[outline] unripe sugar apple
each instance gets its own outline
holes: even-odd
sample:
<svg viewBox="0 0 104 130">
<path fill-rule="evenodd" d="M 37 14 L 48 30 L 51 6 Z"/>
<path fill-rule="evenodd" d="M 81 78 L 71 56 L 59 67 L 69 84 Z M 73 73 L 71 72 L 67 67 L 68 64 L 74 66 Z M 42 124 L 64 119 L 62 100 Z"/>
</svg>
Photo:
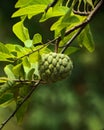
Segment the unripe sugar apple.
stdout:
<svg viewBox="0 0 104 130">
<path fill-rule="evenodd" d="M 39 71 L 40 76 L 43 81 L 47 83 L 55 82 L 59 80 L 61 80 L 65 78 L 71 73 L 73 66 L 71 59 L 67 56 L 68 55 L 57 53 L 51 52 L 48 54 L 44 54 L 41 56 L 41 60 L 40 60 L 38 69 Z"/>
</svg>

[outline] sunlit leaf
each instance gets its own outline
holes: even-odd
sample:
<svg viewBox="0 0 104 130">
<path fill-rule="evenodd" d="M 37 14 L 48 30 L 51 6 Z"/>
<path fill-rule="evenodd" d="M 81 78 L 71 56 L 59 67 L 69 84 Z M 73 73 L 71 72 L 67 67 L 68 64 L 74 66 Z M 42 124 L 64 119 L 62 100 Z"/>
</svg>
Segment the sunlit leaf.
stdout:
<svg viewBox="0 0 104 130">
<path fill-rule="evenodd" d="M 15 6 L 16 8 L 23 7 L 35 4 L 46 4 L 46 5 L 52 2 L 52 0 L 18 0 Z"/>
<path fill-rule="evenodd" d="M 28 72 L 27 77 L 30 81 L 31 80 L 33 79 L 33 75 L 35 71 L 35 68 L 33 68 Z"/>
<path fill-rule="evenodd" d="M 40 18 L 40 22 L 43 22 L 48 19 L 54 17 L 62 16 L 65 15 L 66 11 L 67 13 L 68 7 L 60 6 L 59 8 L 59 6 L 56 8 L 49 8 L 48 12 L 43 14 L 41 20 Z"/>
<path fill-rule="evenodd" d="M 24 57 L 22 62 L 23 68 L 24 71 L 26 76 L 25 76 L 27 79 L 27 75 L 31 68 L 31 64 L 28 57 Z"/>
<path fill-rule="evenodd" d="M 22 64 L 23 62 L 23 66 L 26 66 L 30 68 L 31 66 L 30 62 L 28 57 L 24 57 L 23 60 Z"/>
<path fill-rule="evenodd" d="M 8 54 L 10 54 L 8 49 L 4 44 L 0 42 L 0 52 Z"/>
<path fill-rule="evenodd" d="M 13 67 L 15 67 L 11 64 L 7 65 L 6 66 L 4 69 L 4 70 L 9 79 L 15 79 L 15 77 L 13 71 Z"/>
<path fill-rule="evenodd" d="M 29 33 L 27 28 L 24 26 L 23 21 L 21 21 L 19 22 L 14 25 L 13 26 L 13 31 L 16 36 L 23 42 L 24 42 L 29 39 L 31 39 L 29 37 Z"/>
<path fill-rule="evenodd" d="M 33 40 L 26 40 L 24 43 L 27 48 L 31 48 L 33 46 L 32 41 Z"/>
<path fill-rule="evenodd" d="M 54 31 L 55 31 L 55 36 L 58 37 L 56 36 L 60 35 L 61 30 L 66 29 L 64 28 L 69 28 L 70 25 L 71 27 L 74 23 L 78 24 L 76 23 L 80 22 L 79 18 L 76 16 L 72 14 L 72 10 L 70 9 L 69 9 L 64 16 L 60 17 L 51 27 L 51 30 Z"/>
<path fill-rule="evenodd" d="M 0 77 L 0 83 L 5 83 L 7 81 L 7 77 Z"/>
<path fill-rule="evenodd" d="M 42 36 L 38 33 L 34 35 L 33 38 L 33 43 L 34 45 L 38 43 L 42 43 Z"/>
<path fill-rule="evenodd" d="M 13 59 L 12 58 L 14 58 L 14 56 L 13 56 L 5 45 L 6 44 L 4 44 L 0 42 L 0 61 L 7 61 L 11 62 Z M 10 59 L 10 58 L 11 58 L 11 59 Z"/>
<path fill-rule="evenodd" d="M 22 63 L 18 64 L 15 66 L 13 68 L 14 75 L 18 77 L 19 78 L 23 78 L 24 79 L 25 78 L 25 74 Z"/>
<path fill-rule="evenodd" d="M 47 5 L 43 4 L 39 5 L 38 3 L 37 5 L 33 5 L 22 8 L 21 8 L 15 12 L 12 16 L 12 17 L 16 17 L 26 15 L 26 16 L 31 14 L 36 15 L 41 13 L 44 12 L 45 9 Z"/>
<path fill-rule="evenodd" d="M 14 58 L 14 55 L 13 57 L 10 53 L 10 55 L 5 53 L 1 53 L 0 51 L 0 61 L 5 61 L 12 62 L 14 60 L 11 58 Z"/>
</svg>

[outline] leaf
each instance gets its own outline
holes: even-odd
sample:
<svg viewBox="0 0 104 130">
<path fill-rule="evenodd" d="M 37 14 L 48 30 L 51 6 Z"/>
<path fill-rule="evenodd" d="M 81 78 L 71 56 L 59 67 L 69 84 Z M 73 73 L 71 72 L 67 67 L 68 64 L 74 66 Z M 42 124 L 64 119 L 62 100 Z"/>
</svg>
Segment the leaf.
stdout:
<svg viewBox="0 0 104 130">
<path fill-rule="evenodd" d="M 36 15 L 41 13 L 44 12 L 45 9 L 47 5 L 43 4 L 36 4 L 38 5 L 33 5 L 22 8 L 21 8 L 15 12 L 12 16 L 13 17 L 17 17 L 21 16 L 26 15 L 26 16 L 32 14 L 32 15 Z"/>
<path fill-rule="evenodd" d="M 92 0 L 87 0 L 87 4 L 88 2 L 92 7 L 94 10 L 94 6 Z"/>
<path fill-rule="evenodd" d="M 56 30 L 61 23 L 62 17 L 60 18 L 54 23 L 53 24 L 50 29 L 51 31 Z"/>
<path fill-rule="evenodd" d="M 24 42 L 25 46 L 25 47 L 30 48 L 33 46 L 32 41 L 33 40 L 27 40 Z"/>
<path fill-rule="evenodd" d="M 30 90 L 30 86 L 29 85 L 21 84 L 20 83 L 19 90 L 19 96 L 16 101 L 16 105 L 18 105 L 15 107 L 19 107 L 19 106 L 24 99 L 27 95 Z M 29 104 L 29 100 L 26 100 L 19 109 L 16 114 L 16 116 L 18 123 L 22 123 L 21 122 L 27 110 Z"/>
<path fill-rule="evenodd" d="M 76 16 L 72 14 L 72 10 L 70 9 L 69 9 L 64 16 L 61 17 L 52 25 L 50 30 L 53 31 L 55 31 L 55 37 L 56 37 L 61 34 L 60 33 L 63 29 L 67 28 L 66 29 L 68 28 L 69 30 L 69 26 L 71 26 L 76 23 L 78 24 L 79 21 L 80 23 L 79 17 Z"/>
<path fill-rule="evenodd" d="M 24 73 L 25 71 L 25 78 L 27 78 L 27 75 L 31 68 L 31 65 L 28 57 L 24 57 L 22 62 Z"/>
<path fill-rule="evenodd" d="M 11 93 L 6 93 L 1 97 L 0 98 L 0 107 L 5 107 L 9 105 L 13 100 L 13 94 Z"/>
<path fill-rule="evenodd" d="M 86 48 L 89 52 L 93 52 L 95 47 L 94 44 L 93 36 L 92 35 L 89 25 L 86 26 L 86 27 L 81 33 L 78 37 L 78 41 L 80 46 L 82 46 L 86 47 Z"/>
<path fill-rule="evenodd" d="M 11 64 L 7 65 L 6 66 L 4 69 L 4 70 L 9 79 L 15 79 L 15 77 L 13 71 L 13 67 L 15 67 Z"/>
<path fill-rule="evenodd" d="M 52 0 L 18 0 L 18 1 L 15 6 L 16 8 L 23 7 L 35 4 L 46 4 L 46 5 L 52 2 Z"/>
<path fill-rule="evenodd" d="M 68 48 L 67 48 L 65 52 L 64 53 L 68 55 L 70 55 L 80 50 L 80 48 L 76 47 L 72 47 L 72 46 Z"/>
<path fill-rule="evenodd" d="M 35 52 L 30 55 L 29 54 L 29 59 L 30 63 L 34 63 L 38 61 L 38 51 Z"/>
<path fill-rule="evenodd" d="M 69 35 L 63 37 L 63 38 L 59 43 L 59 53 L 61 51 L 63 46 L 65 46 L 65 45 L 73 36 L 76 32 L 76 30 L 74 31 Z"/>
<path fill-rule="evenodd" d="M 24 42 L 29 39 L 31 39 L 29 37 L 29 33 L 27 28 L 24 26 L 23 21 L 23 20 L 19 22 L 14 25 L 13 26 L 13 31 L 16 36 L 23 42 Z"/>
<path fill-rule="evenodd" d="M 5 46 L 6 45 L 0 42 L 0 61 L 5 61 L 12 62 L 14 57 L 9 51 L 7 47 Z"/>
<path fill-rule="evenodd" d="M 29 101 L 26 101 L 20 108 L 16 113 L 16 117 L 19 124 L 21 123 L 24 117 L 24 116 L 26 113 L 29 103 Z M 18 103 L 17 108 L 19 104 L 20 103 Z"/>
<path fill-rule="evenodd" d="M 67 13 L 68 7 L 62 6 L 59 7 L 58 5 L 56 9 L 56 7 L 54 8 L 49 8 L 48 12 L 43 14 L 41 20 L 40 18 L 40 22 L 43 22 L 50 18 L 55 17 L 61 16 L 65 15 L 66 11 Z"/>
<path fill-rule="evenodd" d="M 15 61 L 13 60 L 14 56 L 4 53 L 1 53 L 0 51 L 0 61 L 6 61 L 10 62 Z"/>
<path fill-rule="evenodd" d="M 0 52 L 8 54 L 10 54 L 8 49 L 7 48 L 4 44 L 0 42 Z"/>
<path fill-rule="evenodd" d="M 7 77 L 0 77 L 0 83 L 5 83 L 7 81 Z"/>
<path fill-rule="evenodd" d="M 23 60 L 22 64 L 24 65 L 22 66 L 27 66 L 29 69 L 31 66 L 31 65 L 28 57 L 24 57 Z"/>
<path fill-rule="evenodd" d="M 66 13 L 63 17 L 61 22 L 65 22 L 69 21 L 70 15 L 71 17 L 72 8 L 69 8 Z"/>
<path fill-rule="evenodd" d="M 8 81 L 1 85 L 0 88 L 0 97 L 1 97 L 6 93 L 7 93 L 8 90 L 9 92 L 14 84 L 15 83 L 11 80 L 8 80 Z"/>
<path fill-rule="evenodd" d="M 15 50 L 17 54 L 17 57 L 15 58 L 18 58 L 27 54 L 31 51 L 29 48 L 23 47 L 19 45 L 15 45 Z"/>
<path fill-rule="evenodd" d="M 38 33 L 34 35 L 33 38 L 33 43 L 34 45 L 38 43 L 42 43 L 42 36 Z"/>
<path fill-rule="evenodd" d="M 9 52 L 11 52 L 15 51 L 15 46 L 17 45 L 11 44 L 5 44 L 5 47 L 8 48 Z"/>
<path fill-rule="evenodd" d="M 19 64 L 18 64 L 15 66 L 13 68 L 14 75 L 19 78 L 23 78 L 24 79 L 25 78 L 25 74 L 22 63 L 21 63 Z"/>
<path fill-rule="evenodd" d="M 35 68 L 34 68 L 30 69 L 30 70 L 27 75 L 27 79 L 32 80 L 33 79 L 34 71 L 35 73 Z"/>
</svg>

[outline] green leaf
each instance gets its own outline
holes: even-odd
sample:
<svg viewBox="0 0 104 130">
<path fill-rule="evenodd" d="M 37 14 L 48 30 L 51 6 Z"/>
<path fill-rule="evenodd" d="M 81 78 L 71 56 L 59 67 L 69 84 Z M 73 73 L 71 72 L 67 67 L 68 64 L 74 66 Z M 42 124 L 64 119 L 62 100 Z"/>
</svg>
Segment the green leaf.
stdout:
<svg viewBox="0 0 104 130">
<path fill-rule="evenodd" d="M 0 98 L 0 107 L 5 107 L 9 105 L 13 100 L 13 94 L 11 93 L 6 93 L 1 97 Z"/>
<path fill-rule="evenodd" d="M 54 23 L 53 24 L 50 29 L 52 31 L 56 30 L 61 23 L 62 17 L 60 18 Z"/>
<path fill-rule="evenodd" d="M 76 32 L 76 30 L 74 31 L 69 35 L 62 37 L 62 39 L 59 43 L 59 52 L 60 52 L 62 48 L 72 37 Z"/>
<path fill-rule="evenodd" d="M 23 47 L 19 45 L 15 45 L 15 50 L 17 54 L 17 57 L 15 58 L 18 58 L 27 54 L 31 51 L 29 48 Z"/>
<path fill-rule="evenodd" d="M 4 69 L 4 70 L 9 79 L 15 79 L 15 77 L 13 71 L 13 67 L 15 67 L 11 64 L 7 65 L 6 66 Z"/>
<path fill-rule="evenodd" d="M 94 6 L 92 0 L 87 0 L 87 4 L 88 2 L 92 7 L 94 10 Z"/>
<path fill-rule="evenodd" d="M 33 43 L 34 45 L 38 43 L 42 43 L 42 36 L 38 33 L 34 35 L 33 38 Z"/>
<path fill-rule="evenodd" d="M 27 79 L 32 80 L 33 79 L 34 71 L 35 73 L 35 68 L 34 68 L 30 69 L 30 70 L 27 75 Z"/>
<path fill-rule="evenodd" d="M 10 54 L 8 49 L 7 48 L 4 44 L 0 42 L 0 52 L 8 54 Z"/>
<path fill-rule="evenodd" d="M 18 1 L 15 6 L 16 8 L 23 7 L 35 4 L 46 4 L 46 5 L 52 2 L 52 0 L 18 0 Z"/>
<path fill-rule="evenodd" d="M 24 65 L 22 66 L 27 66 L 29 69 L 31 66 L 31 65 L 28 57 L 24 57 L 23 60 L 22 64 Z"/>
<path fill-rule="evenodd" d="M 4 83 L 8 80 L 7 77 L 0 77 L 0 83 Z"/>
<path fill-rule="evenodd" d="M 25 78 L 25 74 L 22 63 L 21 63 L 19 64 L 18 64 L 15 66 L 13 68 L 14 75 L 19 78 L 23 78 L 24 79 Z"/>
<path fill-rule="evenodd" d="M 38 61 L 38 51 L 35 52 L 30 55 L 29 54 L 29 59 L 30 63 L 34 63 Z"/>
<path fill-rule="evenodd" d="M 93 52 L 95 48 L 94 43 L 93 37 L 89 26 L 88 24 L 86 27 L 81 33 L 78 37 L 78 42 L 80 46 L 84 46 L 89 52 Z"/>
<path fill-rule="evenodd" d="M 12 62 L 14 57 L 9 51 L 5 44 L 4 44 L 0 42 L 0 61 L 5 61 Z"/>
<path fill-rule="evenodd" d="M 28 57 L 24 57 L 22 62 L 24 71 L 26 76 L 24 77 L 27 78 L 27 75 L 31 68 L 31 65 Z"/>
<path fill-rule="evenodd" d="M 9 52 L 11 52 L 15 51 L 15 45 L 13 44 L 5 44 L 5 47 L 8 48 Z"/>
<path fill-rule="evenodd" d="M 19 107 L 19 106 L 24 99 L 25 95 L 26 97 L 27 95 L 30 90 L 30 86 L 28 85 L 27 85 L 23 84 L 25 85 L 21 84 L 19 86 L 19 93 L 18 91 L 19 95 L 19 96 L 16 101 L 16 105 L 18 105 L 15 107 Z M 22 123 L 21 122 L 23 118 L 26 113 L 29 103 L 29 101 L 28 99 L 25 103 L 24 101 L 24 105 L 23 103 L 22 105 L 18 111 L 17 110 L 16 116 L 18 123 Z"/>
<path fill-rule="evenodd" d="M 59 7 L 58 5 L 56 9 L 56 7 L 54 8 L 49 8 L 48 12 L 43 14 L 41 20 L 40 18 L 40 22 L 43 22 L 50 18 L 55 17 L 61 16 L 65 15 L 66 11 L 67 13 L 68 7 L 61 6 Z"/>
<path fill-rule="evenodd" d="M 1 97 L 6 93 L 7 93 L 8 90 L 9 92 L 14 84 L 15 83 L 11 80 L 8 80 L 8 81 L 1 85 L 0 86 L 0 97 Z"/>
<path fill-rule="evenodd" d="M 13 26 L 13 31 L 16 36 L 23 42 L 24 42 L 29 39 L 31 39 L 29 37 L 29 33 L 27 28 L 24 26 L 23 21 L 23 20 L 19 22 L 14 25 Z"/>
<path fill-rule="evenodd" d="M 24 116 L 26 113 L 29 103 L 29 101 L 26 101 L 20 108 L 16 113 L 16 117 L 19 124 L 21 124 L 22 120 L 23 120 Z M 19 103 L 19 101 L 17 106 L 18 108 Z"/>
<path fill-rule="evenodd" d="M 33 46 L 32 41 L 33 40 L 27 40 L 24 42 L 25 46 L 25 47 L 30 48 Z"/>
<path fill-rule="evenodd" d="M 65 52 L 65 54 L 70 55 L 80 50 L 80 48 L 76 47 L 72 47 L 72 46 L 68 48 L 67 48 Z"/>
<path fill-rule="evenodd" d="M 60 35 L 61 30 L 66 29 L 64 28 L 68 29 L 67 28 L 69 29 L 69 26 L 71 26 L 76 23 L 77 25 L 79 21 L 80 23 L 79 17 L 78 17 L 74 15 L 73 14 L 71 9 L 69 9 L 64 16 L 61 17 L 52 25 L 50 30 L 55 31 L 55 36 L 56 38 L 59 34 Z"/>
<path fill-rule="evenodd" d="M 36 15 L 41 13 L 44 12 L 44 11 L 47 6 L 48 5 L 42 4 L 38 4 L 36 5 L 32 5 L 27 7 L 21 8 L 15 12 L 12 16 L 13 17 L 17 17 L 21 16 L 26 15 L 26 16 L 32 14 L 32 15 Z"/>
<path fill-rule="evenodd" d="M 0 61 L 4 61 L 13 62 L 14 60 L 13 61 L 14 56 L 10 54 L 10 55 L 5 53 L 1 53 L 0 51 Z"/>
</svg>

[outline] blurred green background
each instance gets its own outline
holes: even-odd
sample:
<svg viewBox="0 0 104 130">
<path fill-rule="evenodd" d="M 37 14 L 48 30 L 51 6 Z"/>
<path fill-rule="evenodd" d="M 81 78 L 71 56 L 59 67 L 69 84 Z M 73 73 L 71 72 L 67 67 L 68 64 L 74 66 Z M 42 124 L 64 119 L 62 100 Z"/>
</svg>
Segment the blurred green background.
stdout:
<svg viewBox="0 0 104 130">
<path fill-rule="evenodd" d="M 104 53 L 104 5 L 98 12 L 91 22 L 90 26 L 92 31 L 95 43 L 95 50 L 92 54 L 83 49 L 76 53 L 71 56 L 74 64 L 74 68 L 71 77 L 70 77 L 63 81 L 61 81 L 55 84 L 44 86 L 40 86 L 31 97 L 31 102 L 28 110 L 24 117 L 23 124 L 17 124 L 15 117 L 9 122 L 3 130 L 9 130 L 13 129 L 18 130 L 103 130 L 104 128 Z M 12 32 L 12 28 L 13 24 L 20 20 L 18 18 L 12 19 L 10 17 L 15 10 L 14 6 L 17 0 L 1 0 L 0 3 L 0 41 L 4 43 L 14 43 L 21 44 L 21 43 Z M 27 27 L 28 25 L 31 36 L 35 33 L 39 32 L 39 33 L 43 34 L 44 41 L 48 41 L 52 38 L 53 34 L 49 32 L 49 27 L 53 21 L 51 20 L 42 24 L 38 24 L 38 16 L 31 19 L 33 20 L 27 21 Z M 14 109 L 16 105 L 12 104 L 6 108 L 0 108 L 0 123 L 5 120 Z M 1 75 L 4 73 L 1 67 L 0 74 Z M 0 66 L 2 66 L 4 65 L 0 62 Z"/>
</svg>

